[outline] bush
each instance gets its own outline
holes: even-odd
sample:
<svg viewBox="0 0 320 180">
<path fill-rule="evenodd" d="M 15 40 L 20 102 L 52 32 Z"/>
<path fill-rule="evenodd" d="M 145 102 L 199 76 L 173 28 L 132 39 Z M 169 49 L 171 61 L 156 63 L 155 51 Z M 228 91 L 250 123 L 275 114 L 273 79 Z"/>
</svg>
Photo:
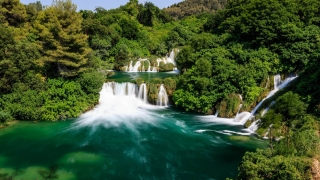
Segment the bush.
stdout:
<svg viewBox="0 0 320 180">
<path fill-rule="evenodd" d="M 0 111 L 0 124 L 2 124 L 7 125 L 5 124 L 13 119 L 11 115 L 10 114 L 3 111 Z"/>
<path fill-rule="evenodd" d="M 81 75 L 78 79 L 78 81 L 80 84 L 83 90 L 88 94 L 94 93 L 98 93 L 100 91 L 103 84 L 106 78 L 105 78 L 103 74 L 97 71 L 91 71 L 93 72 L 88 72 L 81 74 Z"/>
</svg>

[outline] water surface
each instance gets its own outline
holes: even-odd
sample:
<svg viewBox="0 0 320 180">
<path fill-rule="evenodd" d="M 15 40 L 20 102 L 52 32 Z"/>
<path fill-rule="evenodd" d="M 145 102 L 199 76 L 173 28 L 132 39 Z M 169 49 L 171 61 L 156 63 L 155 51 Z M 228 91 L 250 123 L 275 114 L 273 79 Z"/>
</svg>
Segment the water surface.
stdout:
<svg viewBox="0 0 320 180">
<path fill-rule="evenodd" d="M 237 173 L 237 167 L 245 151 L 252 151 L 259 147 L 264 147 L 266 143 L 251 136 L 242 136 L 237 133 L 248 133 L 240 126 L 224 125 L 196 115 L 178 112 L 169 108 L 165 109 L 158 108 L 145 117 L 130 119 L 126 122 L 121 120 L 113 122 L 107 118 L 91 124 L 82 124 L 80 119 L 49 123 L 42 123 L 22 122 L 0 131 L 0 174 L 15 174 L 15 179 L 39 179 L 51 173 L 57 175 L 59 179 L 224 179 L 228 177 L 235 177 Z"/>
</svg>

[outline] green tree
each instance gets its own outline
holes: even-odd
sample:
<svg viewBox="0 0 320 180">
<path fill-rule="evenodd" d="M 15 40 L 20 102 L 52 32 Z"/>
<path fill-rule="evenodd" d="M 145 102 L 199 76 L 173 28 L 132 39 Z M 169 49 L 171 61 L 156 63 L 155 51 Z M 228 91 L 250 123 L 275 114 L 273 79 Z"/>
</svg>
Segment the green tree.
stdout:
<svg viewBox="0 0 320 180">
<path fill-rule="evenodd" d="M 80 13 L 76 12 L 76 5 L 71 2 L 71 0 L 55 0 L 51 6 L 40 12 L 37 19 L 34 24 L 36 30 L 39 36 L 39 43 L 43 56 L 38 61 L 39 64 L 45 67 L 45 71 L 48 75 L 71 76 L 75 76 L 84 69 L 88 59 L 88 55 L 91 51 L 88 45 L 87 40 L 88 36 L 83 33 L 81 24 L 82 22 L 82 17 Z"/>
<path fill-rule="evenodd" d="M 0 0 L 0 22 L 6 26 L 13 26 L 17 27 L 21 25 L 27 19 L 27 15 L 26 10 L 24 5 L 20 3 L 20 0 Z"/>
</svg>

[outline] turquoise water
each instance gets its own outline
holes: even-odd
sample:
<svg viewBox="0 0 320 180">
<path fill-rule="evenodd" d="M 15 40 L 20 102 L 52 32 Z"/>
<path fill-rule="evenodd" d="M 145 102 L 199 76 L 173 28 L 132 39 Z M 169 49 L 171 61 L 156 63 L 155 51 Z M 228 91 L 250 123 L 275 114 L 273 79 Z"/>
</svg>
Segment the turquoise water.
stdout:
<svg viewBox="0 0 320 180">
<path fill-rule="evenodd" d="M 92 179 L 203 179 L 217 179 L 234 178 L 237 174 L 237 168 L 245 151 L 253 151 L 257 148 L 266 146 L 266 142 L 258 139 L 239 126 L 226 119 L 221 120 L 213 116 L 204 116 L 182 112 L 171 107 L 158 107 L 147 104 L 135 97 L 122 95 L 116 96 L 106 90 L 101 92 L 100 103 L 95 109 L 84 114 L 79 118 L 65 121 L 53 122 L 20 122 L 8 128 L 0 130 L 0 179 L 81 179 L 85 180 Z M 156 75 L 158 73 L 148 73 Z"/>
<path fill-rule="evenodd" d="M 178 73 L 176 72 L 150 72 L 129 72 L 131 73 L 123 72 L 119 72 L 115 71 L 115 74 L 109 77 L 108 78 L 109 81 L 124 82 L 133 82 L 135 79 L 140 78 L 145 79 L 143 80 L 148 80 L 154 78 L 161 78 L 172 77 L 178 75 Z"/>
<path fill-rule="evenodd" d="M 143 121 L 132 123 L 131 127 L 121 123 L 107 126 L 103 123 L 91 126 L 78 127 L 77 120 L 49 123 L 35 123 L 21 122 L 9 128 L 0 131 L 0 174 L 16 174 L 15 179 L 41 179 L 41 170 L 48 173 L 51 167 L 55 168 L 52 173 L 57 175 L 59 179 L 224 179 L 228 177 L 235 177 L 237 173 L 237 167 L 245 151 L 252 151 L 259 147 L 264 147 L 266 143 L 251 136 L 238 136 L 235 132 L 243 132 L 242 127 L 225 125 L 210 121 L 210 119 L 195 115 L 182 113 L 169 109 L 155 110 L 155 120 L 149 122 Z"/>
</svg>

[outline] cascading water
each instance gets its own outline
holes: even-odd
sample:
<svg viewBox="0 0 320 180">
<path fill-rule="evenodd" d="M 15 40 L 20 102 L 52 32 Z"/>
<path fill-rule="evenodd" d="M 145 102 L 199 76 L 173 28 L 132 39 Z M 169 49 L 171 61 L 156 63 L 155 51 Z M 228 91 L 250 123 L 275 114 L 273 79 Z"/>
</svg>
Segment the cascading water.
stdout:
<svg viewBox="0 0 320 180">
<path fill-rule="evenodd" d="M 154 66 L 152 70 L 152 72 L 157 72 L 158 71 L 156 66 Z"/>
<path fill-rule="evenodd" d="M 238 115 L 243 105 L 244 104 L 240 104 L 238 109 L 237 114 Z"/>
<path fill-rule="evenodd" d="M 268 95 L 260 102 L 258 104 L 251 112 L 252 113 L 245 112 L 241 113 L 235 117 L 234 121 L 243 123 L 244 124 L 250 119 L 251 119 L 262 104 L 264 101 L 274 95 L 276 92 L 285 87 L 293 80 L 296 78 L 297 78 L 297 76 L 289 77 L 282 82 L 281 80 L 281 76 L 278 74 L 274 76 L 274 90 L 270 91 Z M 260 121 L 260 119 L 257 119 L 259 120 L 253 122 L 249 127 L 248 130 L 252 132 L 255 132 L 258 128 L 258 124 Z M 262 112 L 262 116 L 264 116 L 270 108 L 276 102 L 272 102 L 269 107 Z"/>
<path fill-rule="evenodd" d="M 128 72 L 139 72 L 139 69 L 141 66 L 141 70 L 140 71 L 145 72 L 144 63 L 142 62 L 147 61 L 149 62 L 149 66 L 147 70 L 147 72 L 158 72 L 158 71 L 157 67 L 159 67 L 161 62 L 163 62 L 165 64 L 171 63 L 175 66 L 177 65 L 176 64 L 174 57 L 175 57 L 175 50 L 173 49 L 170 53 L 170 55 L 162 58 L 158 58 L 157 61 L 157 65 L 155 63 L 153 67 L 151 67 L 151 64 L 149 60 L 147 59 L 140 59 L 136 62 L 134 66 L 133 65 L 131 60 L 130 65 L 125 67 L 125 71 Z M 176 66 L 175 68 L 174 66 L 173 71 L 177 71 L 177 70 Z"/>
<path fill-rule="evenodd" d="M 170 53 L 169 57 L 167 58 L 167 62 L 170 63 L 174 64 L 176 67 L 175 56 L 175 52 L 173 49 Z"/>
<path fill-rule="evenodd" d="M 154 109 L 157 107 L 147 103 L 147 93 L 145 84 L 142 84 L 140 90 L 139 90 L 137 85 L 132 83 L 125 83 L 109 82 L 104 84 L 100 93 L 99 105 L 96 106 L 93 110 L 86 113 L 82 115 L 77 122 L 77 125 L 82 126 L 94 126 L 98 124 L 102 124 L 106 127 L 113 126 L 118 126 L 123 124 L 130 128 L 134 129 L 132 126 L 131 121 L 140 122 L 148 121 L 149 122 L 153 120 L 154 118 L 153 112 L 149 111 L 150 109 Z"/>
<path fill-rule="evenodd" d="M 147 102 L 147 88 L 145 83 L 142 83 L 139 88 L 139 92 L 138 95 L 139 99 L 142 99 L 146 104 Z"/>
<path fill-rule="evenodd" d="M 137 61 L 132 70 L 129 71 L 132 72 L 139 72 L 139 67 L 141 66 L 141 62 L 139 61 Z"/>
<path fill-rule="evenodd" d="M 158 95 L 157 104 L 159 106 L 168 106 L 168 96 L 166 92 L 166 90 L 163 84 L 161 84 Z"/>
<path fill-rule="evenodd" d="M 213 116 L 209 116 L 203 119 L 211 119 L 207 121 L 210 121 L 215 122 L 228 124 L 239 125 L 243 126 L 248 120 L 254 118 L 254 115 L 259 108 L 266 99 L 274 95 L 276 92 L 285 87 L 292 81 L 296 78 L 298 77 L 296 76 L 292 76 L 287 78 L 283 81 L 281 81 L 280 75 L 275 75 L 274 82 L 274 90 L 270 91 L 270 92 L 265 99 L 264 99 L 250 112 L 244 112 L 238 113 L 236 117 L 233 119 L 225 118 L 221 118 L 217 117 L 217 113 Z M 253 123 L 247 130 L 248 132 L 249 130 L 252 134 L 258 127 L 257 123 L 258 125 L 259 120 L 258 120 L 254 122 Z M 270 107 L 265 110 L 264 109 L 263 115 L 267 112 Z M 270 106 L 271 106 L 275 103 L 273 101 Z"/>
<path fill-rule="evenodd" d="M 128 71 L 132 71 L 133 70 L 133 66 L 132 63 L 134 62 L 130 61 L 130 64 L 128 68 L 127 69 Z"/>
<path fill-rule="evenodd" d="M 293 80 L 298 76 L 289 77 L 282 82 L 281 79 L 281 78 L 280 74 L 278 74 L 274 76 L 274 89 L 268 93 L 268 95 L 263 100 L 259 102 L 257 106 L 251 111 L 251 115 L 252 114 L 254 115 L 259 108 L 265 100 L 274 95 L 276 92 L 285 87 Z"/>
</svg>

